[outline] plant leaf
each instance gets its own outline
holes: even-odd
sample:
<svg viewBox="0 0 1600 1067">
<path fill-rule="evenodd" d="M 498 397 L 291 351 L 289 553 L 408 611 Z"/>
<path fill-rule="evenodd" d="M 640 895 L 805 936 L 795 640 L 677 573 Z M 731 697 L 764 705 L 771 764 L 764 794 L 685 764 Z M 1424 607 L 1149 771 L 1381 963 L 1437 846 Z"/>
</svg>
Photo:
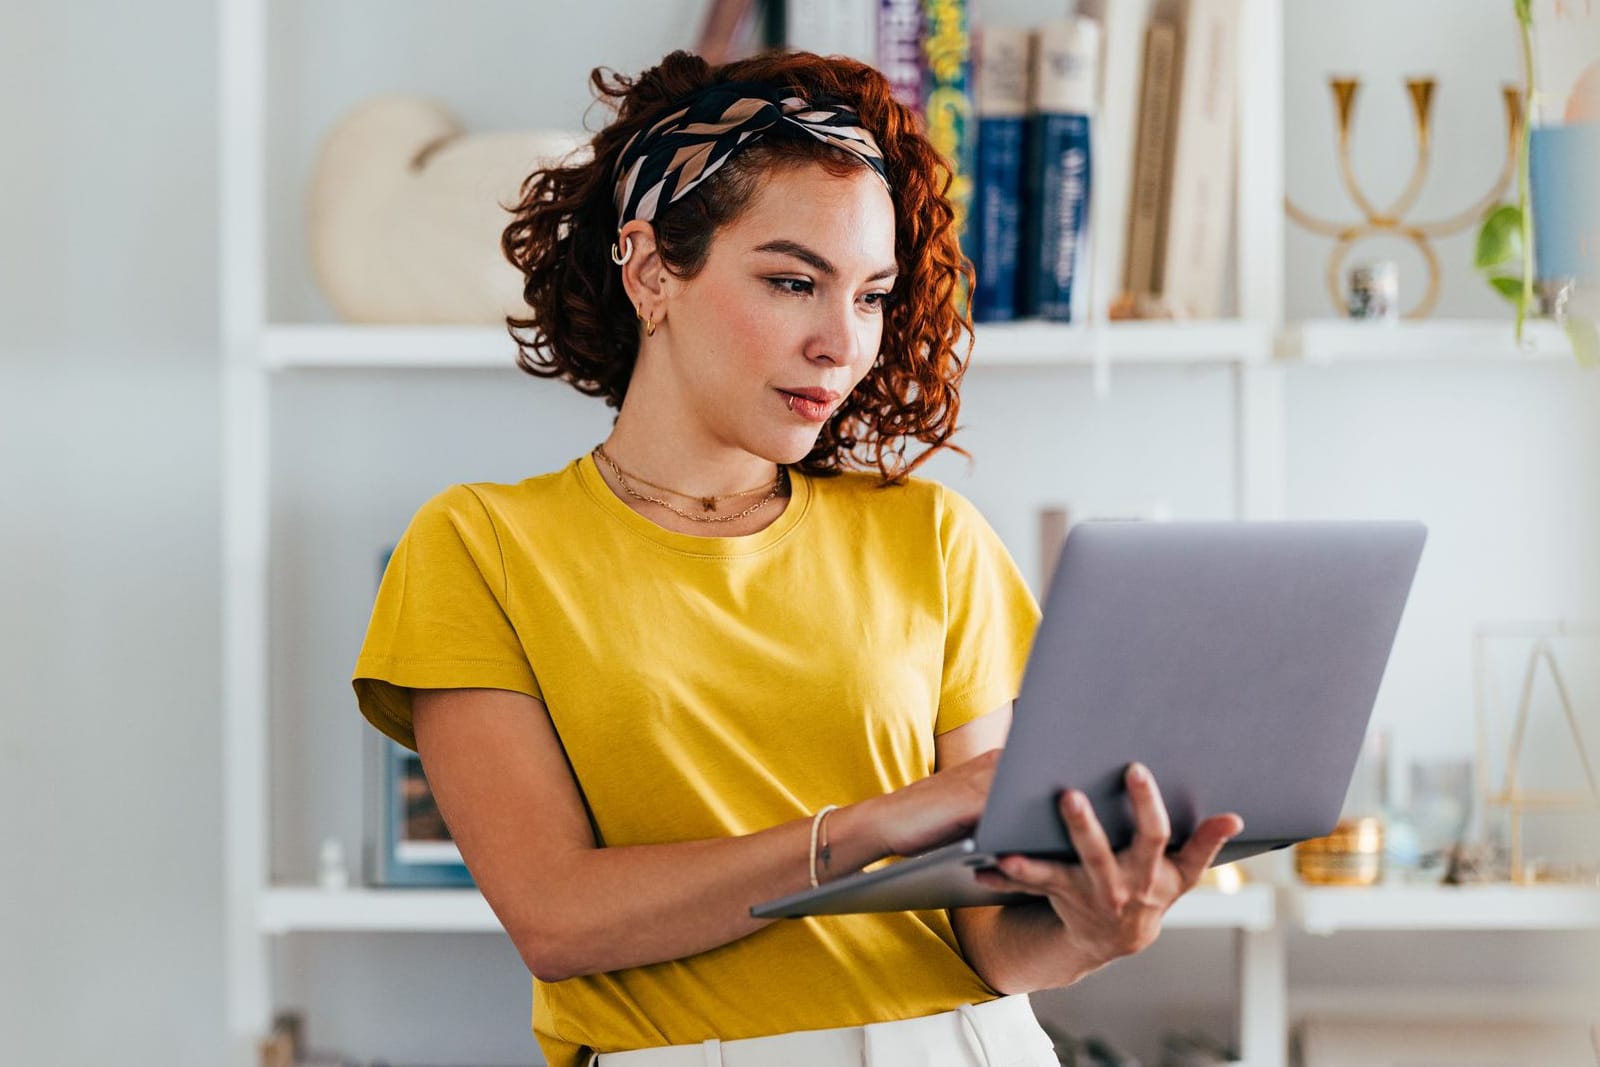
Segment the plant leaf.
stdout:
<svg viewBox="0 0 1600 1067">
<path fill-rule="evenodd" d="M 1600 366 L 1600 331 L 1593 320 L 1584 318 L 1570 317 L 1564 323 L 1565 330 L 1573 348 L 1574 355 L 1579 365 L 1586 368 Z"/>
<path fill-rule="evenodd" d="M 1484 218 L 1478 234 L 1474 257 L 1474 266 L 1481 271 L 1505 265 L 1521 258 L 1522 248 L 1522 212 L 1517 205 L 1501 205 L 1493 210 Z"/>
<path fill-rule="evenodd" d="M 1521 305 L 1523 297 L 1523 282 L 1520 275 L 1492 275 L 1487 278 L 1490 285 L 1502 296 L 1515 306 Z"/>
</svg>

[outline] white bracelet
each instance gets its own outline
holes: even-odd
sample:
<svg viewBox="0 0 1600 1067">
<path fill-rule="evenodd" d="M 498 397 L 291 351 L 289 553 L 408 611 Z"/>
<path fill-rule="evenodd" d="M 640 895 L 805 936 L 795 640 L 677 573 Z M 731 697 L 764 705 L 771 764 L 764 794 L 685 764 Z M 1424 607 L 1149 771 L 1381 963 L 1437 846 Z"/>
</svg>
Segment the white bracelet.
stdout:
<svg viewBox="0 0 1600 1067">
<path fill-rule="evenodd" d="M 813 889 L 819 886 L 817 867 L 819 832 L 823 819 L 830 813 L 838 809 L 838 805 L 828 804 L 817 811 L 812 820 L 810 839 L 809 860 L 809 868 L 810 884 Z"/>
</svg>

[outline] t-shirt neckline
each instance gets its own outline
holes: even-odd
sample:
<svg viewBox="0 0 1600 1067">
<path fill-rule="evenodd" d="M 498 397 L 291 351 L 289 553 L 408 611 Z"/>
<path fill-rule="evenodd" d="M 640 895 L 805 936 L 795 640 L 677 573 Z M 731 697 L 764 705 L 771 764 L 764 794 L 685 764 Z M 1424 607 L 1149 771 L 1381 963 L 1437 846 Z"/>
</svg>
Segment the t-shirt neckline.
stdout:
<svg viewBox="0 0 1600 1067">
<path fill-rule="evenodd" d="M 615 493 L 600 472 L 592 451 L 574 461 L 580 483 L 587 494 L 604 512 L 639 536 L 677 552 L 693 555 L 726 557 L 748 555 L 764 550 L 782 539 L 801 522 L 809 508 L 811 499 L 811 480 L 794 466 L 789 467 L 790 498 L 782 514 L 770 525 L 752 534 L 737 536 L 695 535 L 665 529 L 637 512 Z"/>
</svg>

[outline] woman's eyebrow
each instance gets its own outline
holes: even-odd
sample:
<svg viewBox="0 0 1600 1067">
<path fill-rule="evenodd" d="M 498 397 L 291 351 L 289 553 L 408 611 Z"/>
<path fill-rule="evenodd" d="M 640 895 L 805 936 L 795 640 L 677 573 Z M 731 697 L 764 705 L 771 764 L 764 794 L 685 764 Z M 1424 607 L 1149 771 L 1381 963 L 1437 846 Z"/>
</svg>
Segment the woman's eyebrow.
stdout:
<svg viewBox="0 0 1600 1067">
<path fill-rule="evenodd" d="M 801 260 L 819 272 L 831 276 L 836 276 L 838 272 L 829 260 L 798 242 L 785 239 L 776 239 L 757 246 L 752 251 L 774 253 L 787 255 Z M 898 273 L 897 267 L 891 266 L 875 272 L 867 280 L 872 281 L 896 277 Z"/>
</svg>

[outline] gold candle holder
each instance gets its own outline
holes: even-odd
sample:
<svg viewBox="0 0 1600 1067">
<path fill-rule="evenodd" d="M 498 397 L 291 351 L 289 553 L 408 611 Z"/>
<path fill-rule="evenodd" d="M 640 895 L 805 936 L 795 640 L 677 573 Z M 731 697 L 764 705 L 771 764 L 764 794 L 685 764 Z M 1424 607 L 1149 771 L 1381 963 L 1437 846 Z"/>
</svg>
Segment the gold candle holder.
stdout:
<svg viewBox="0 0 1600 1067">
<path fill-rule="evenodd" d="M 1294 848 L 1295 871 L 1300 880 L 1309 885 L 1368 886 L 1376 884 L 1382 878 L 1385 835 L 1383 819 L 1375 816 L 1340 819 L 1331 835 L 1298 843 Z"/>
<path fill-rule="evenodd" d="M 1427 287 L 1421 300 L 1402 316 L 1408 319 L 1426 318 L 1437 302 L 1440 283 L 1440 264 L 1431 241 L 1460 232 L 1479 222 L 1487 211 L 1504 197 L 1513 177 L 1522 124 L 1522 95 L 1520 87 L 1509 83 L 1501 87 L 1507 132 L 1505 160 L 1490 190 L 1473 205 L 1456 214 L 1430 222 L 1414 222 L 1407 219 L 1425 183 L 1432 162 L 1431 113 L 1437 81 L 1431 77 L 1410 78 L 1404 83 L 1411 107 L 1417 154 L 1408 183 L 1395 200 L 1385 208 L 1377 207 L 1364 192 L 1353 167 L 1350 146 L 1360 82 L 1357 78 L 1333 77 L 1328 81 L 1335 109 L 1339 174 L 1346 192 L 1363 218 L 1355 223 L 1343 223 L 1315 217 L 1284 196 L 1287 216 L 1305 229 L 1336 240 L 1327 263 L 1326 282 L 1333 305 L 1342 312 L 1345 306 L 1340 287 L 1340 267 L 1356 244 L 1374 236 L 1392 236 L 1407 241 L 1419 251 L 1427 267 Z"/>
</svg>

